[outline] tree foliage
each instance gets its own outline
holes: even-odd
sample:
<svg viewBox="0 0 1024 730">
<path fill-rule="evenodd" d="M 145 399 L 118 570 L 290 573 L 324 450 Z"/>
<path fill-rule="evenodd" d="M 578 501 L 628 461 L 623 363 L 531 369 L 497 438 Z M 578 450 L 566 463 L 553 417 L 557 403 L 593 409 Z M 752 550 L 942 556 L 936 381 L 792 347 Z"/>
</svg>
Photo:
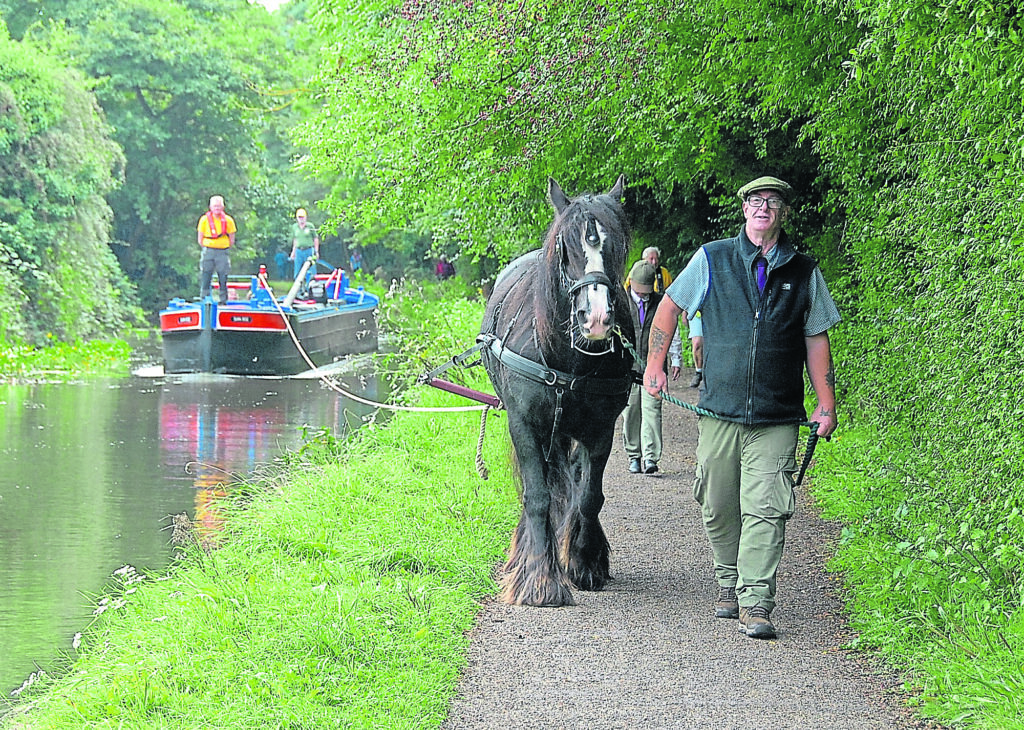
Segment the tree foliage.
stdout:
<svg viewBox="0 0 1024 730">
<path fill-rule="evenodd" d="M 1022 402 L 1016 383 L 1024 363 L 1019 345 L 1024 312 L 1021 216 L 1024 169 L 1024 14 L 1009 0 L 715 0 L 689 5 L 653 0 L 482 2 L 475 0 L 321 0 L 317 22 L 333 55 L 323 63 L 316 88 L 322 111 L 301 132 L 313 152 L 308 166 L 322 175 L 365 176 L 372 194 L 365 201 L 335 200 L 335 212 L 365 221 L 415 224 L 461 243 L 464 251 L 504 258 L 535 245 L 550 216 L 541 196 L 548 173 L 573 190 L 598 190 L 622 170 L 635 188 L 627 201 L 641 236 L 656 236 L 677 268 L 694 242 L 735 230 L 739 222 L 733 190 L 757 174 L 778 174 L 799 190 L 795 237 L 821 262 L 846 319 L 833 333 L 844 419 L 878 428 L 892 451 L 874 450 L 857 458 L 864 487 L 857 528 L 892 543 L 876 580 L 899 627 L 887 624 L 871 641 L 909 632 L 929 655 L 928 642 L 947 633 L 948 610 L 919 611 L 914 589 L 887 558 L 943 545 L 944 584 L 962 587 L 958 600 L 1011 624 L 1024 601 L 1024 558 L 1020 522 L 1000 519 L 1021 514 Z M 948 713 L 986 713 L 984 701 L 967 708 L 935 702 Z"/>
<path fill-rule="evenodd" d="M 313 40 L 294 16 L 274 15 L 244 0 L 99 0 L 36 0 L 28 6 L 9 9 L 8 14 L 28 33 L 57 47 L 70 64 L 79 68 L 93 81 L 95 92 L 125 154 L 124 184 L 108 198 L 114 213 L 116 252 L 124 270 L 138 285 L 145 301 L 154 308 L 169 295 L 187 294 L 196 284 L 195 224 L 211 194 L 223 194 L 239 226 L 235 261 L 243 270 L 284 242 L 297 191 L 306 192 L 306 185 L 288 169 L 297 153 L 285 131 L 296 118 L 286 110 L 299 91 L 296 82 L 311 73 L 306 57 L 315 58 Z"/>
<path fill-rule="evenodd" d="M 38 342 L 46 336 L 70 339 L 102 335 L 133 317 L 132 292 L 109 249 L 111 212 L 105 198 L 122 181 L 124 157 L 82 75 L 31 43 L 12 41 L 4 30 L 0 36 L 0 292 L 0 328 L 7 339 L 27 338 Z"/>
<path fill-rule="evenodd" d="M 126 271 L 138 280 L 147 294 L 181 293 L 181 284 L 195 285 L 195 224 L 211 194 L 223 194 L 241 229 L 237 240 L 239 260 L 265 249 L 268 242 L 260 235 L 262 204 L 279 205 L 280 191 L 274 190 L 257 141 L 265 112 L 275 103 L 261 96 L 278 70 L 286 70 L 290 62 L 281 39 L 262 8 L 252 8 L 243 0 L 206 0 L 202 2 L 156 2 L 149 0 L 90 3 L 79 8 L 69 17 L 76 34 L 70 55 L 97 83 L 97 94 L 126 152 L 126 183 L 111 200 L 116 216 L 120 259 Z"/>
<path fill-rule="evenodd" d="M 306 124 L 300 138 L 313 150 L 309 167 L 320 175 L 365 176 L 371 194 L 363 200 L 334 199 L 335 215 L 432 231 L 441 240 L 458 240 L 466 252 L 507 258 L 533 244 L 551 216 L 542 196 L 550 174 L 574 191 L 605 189 L 621 171 L 639 194 L 651 226 L 638 216 L 641 232 L 669 244 L 669 253 L 692 250 L 703 235 L 720 234 L 735 228 L 735 188 L 765 170 L 811 185 L 818 163 L 809 143 L 799 144 L 803 115 L 776 103 L 773 78 L 762 78 L 755 48 L 770 46 L 778 33 L 758 38 L 759 26 L 744 25 L 757 7 L 728 2 L 692 5 L 644 0 L 615 0 L 603 3 L 485 2 L 445 0 L 365 1 L 324 0 L 314 17 L 332 54 L 322 67 L 316 88 L 322 112 Z M 798 27 L 787 11 L 757 9 L 782 28 Z M 679 218 L 663 221 L 670 210 Z"/>
</svg>

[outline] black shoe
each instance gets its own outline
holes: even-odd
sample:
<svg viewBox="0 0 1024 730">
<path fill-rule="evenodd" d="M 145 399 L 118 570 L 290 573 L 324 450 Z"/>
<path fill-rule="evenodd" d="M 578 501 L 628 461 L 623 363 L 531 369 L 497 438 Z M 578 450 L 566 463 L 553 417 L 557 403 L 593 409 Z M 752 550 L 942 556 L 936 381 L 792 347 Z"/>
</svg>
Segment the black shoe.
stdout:
<svg viewBox="0 0 1024 730">
<path fill-rule="evenodd" d="M 689 385 L 690 388 L 697 388 L 700 384 L 702 380 L 702 372 L 696 372 L 690 382 Z"/>
<path fill-rule="evenodd" d="M 720 586 L 718 599 L 715 604 L 715 614 L 716 618 L 721 618 L 734 619 L 739 618 L 739 609 L 735 587 L 731 586 Z"/>
<path fill-rule="evenodd" d="M 631 458 L 629 464 L 629 469 L 630 473 L 637 474 L 641 473 L 641 464 L 640 459 L 636 458 Z"/>
<path fill-rule="evenodd" d="M 643 472 L 646 474 L 656 474 L 659 470 L 658 465 L 652 461 L 648 460 L 644 462 L 644 467 Z"/>
<path fill-rule="evenodd" d="M 770 621 L 770 612 L 762 606 L 740 607 L 739 631 L 750 638 L 769 639 L 776 638 L 776 629 Z"/>
</svg>

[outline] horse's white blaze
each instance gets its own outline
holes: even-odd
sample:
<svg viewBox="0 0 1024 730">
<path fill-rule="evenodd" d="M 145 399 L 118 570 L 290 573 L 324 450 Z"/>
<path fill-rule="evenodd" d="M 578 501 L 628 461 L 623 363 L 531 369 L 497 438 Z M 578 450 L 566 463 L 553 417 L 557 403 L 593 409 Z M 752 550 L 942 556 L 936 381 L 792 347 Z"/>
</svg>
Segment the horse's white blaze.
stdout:
<svg viewBox="0 0 1024 730">
<path fill-rule="evenodd" d="M 578 307 L 582 316 L 580 321 L 581 331 L 587 340 L 603 340 L 611 335 L 611 299 L 607 286 L 600 284 L 591 284 L 580 292 L 580 297 L 585 297 L 585 307 L 581 301 Z M 585 274 L 596 273 L 605 273 L 605 268 L 602 249 L 606 236 L 606 231 L 598 221 L 594 221 L 598 236 L 596 245 L 589 242 L 586 229 L 582 232 L 581 241 L 585 258 Z"/>
<path fill-rule="evenodd" d="M 581 328 L 585 338 L 591 340 L 600 340 L 605 339 L 611 335 L 610 320 L 610 304 L 609 293 L 606 286 L 595 284 L 586 288 L 586 294 L 589 306 L 585 321 L 581 323 Z"/>
<path fill-rule="evenodd" d="M 591 244 L 587 239 L 587 233 L 586 229 L 582 232 L 581 241 L 585 257 L 585 273 L 605 272 L 605 268 L 603 258 L 603 244 L 606 238 L 606 231 L 598 220 L 594 222 L 598 235 L 598 240 L 596 244 Z"/>
</svg>

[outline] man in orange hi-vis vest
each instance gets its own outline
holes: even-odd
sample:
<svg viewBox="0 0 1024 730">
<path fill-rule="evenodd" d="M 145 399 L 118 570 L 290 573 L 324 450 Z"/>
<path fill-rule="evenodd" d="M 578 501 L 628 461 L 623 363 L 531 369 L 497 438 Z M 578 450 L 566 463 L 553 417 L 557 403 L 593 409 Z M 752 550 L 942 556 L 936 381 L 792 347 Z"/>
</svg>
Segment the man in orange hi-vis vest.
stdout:
<svg viewBox="0 0 1024 730">
<path fill-rule="evenodd" d="M 197 227 L 197 240 L 202 252 L 200 262 L 201 279 L 200 284 L 200 298 L 204 299 L 211 294 L 212 278 L 215 272 L 218 279 L 220 304 L 228 301 L 228 276 L 230 269 L 229 248 L 235 243 L 236 226 L 233 218 L 225 213 L 223 196 L 215 195 L 210 198 L 208 211 L 199 220 Z"/>
</svg>

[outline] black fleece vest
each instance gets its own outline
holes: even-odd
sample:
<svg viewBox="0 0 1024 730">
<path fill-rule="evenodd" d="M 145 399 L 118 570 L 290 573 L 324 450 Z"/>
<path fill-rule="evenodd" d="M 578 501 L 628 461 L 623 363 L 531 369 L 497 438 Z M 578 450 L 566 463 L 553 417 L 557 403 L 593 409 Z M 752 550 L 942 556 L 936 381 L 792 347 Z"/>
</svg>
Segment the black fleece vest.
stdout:
<svg viewBox="0 0 1024 730">
<path fill-rule="evenodd" d="M 794 250 L 784 235 L 780 235 L 778 262 L 769 275 L 763 295 L 759 295 L 754 270 L 760 251 L 741 230 L 737 237 L 713 242 L 703 246 L 710 266 L 710 286 L 701 308 L 704 337 L 704 389 L 699 405 L 727 420 L 753 425 L 805 422 L 803 369 L 806 359 L 806 345 L 803 328 L 806 314 L 810 308 L 809 281 L 816 264 L 811 258 Z"/>
</svg>

